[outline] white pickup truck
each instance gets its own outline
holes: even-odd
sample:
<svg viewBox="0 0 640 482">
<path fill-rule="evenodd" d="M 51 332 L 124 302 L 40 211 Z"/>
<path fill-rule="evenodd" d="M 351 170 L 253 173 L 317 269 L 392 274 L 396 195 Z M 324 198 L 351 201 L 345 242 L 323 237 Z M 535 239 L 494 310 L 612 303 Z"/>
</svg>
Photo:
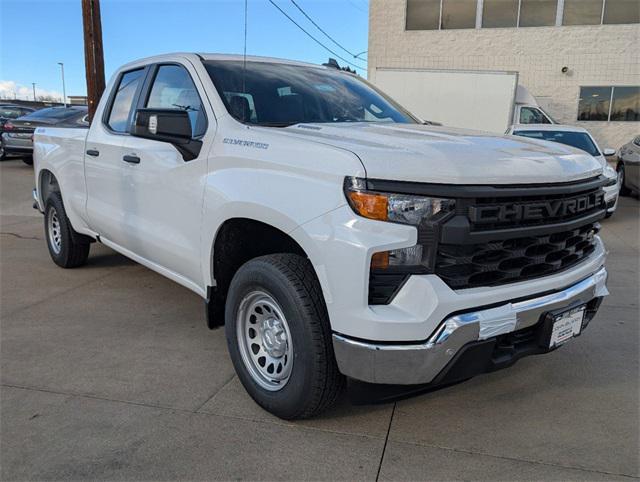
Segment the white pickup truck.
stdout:
<svg viewBox="0 0 640 482">
<path fill-rule="evenodd" d="M 137 61 L 120 68 L 111 80 L 88 130 L 38 127 L 35 133 L 35 204 L 44 214 L 45 235 L 53 262 L 67 269 L 85 264 L 92 242 L 98 241 L 203 296 L 210 328 L 224 324 L 231 358 L 243 386 L 262 407 L 285 419 L 310 417 L 331 405 L 349 378 L 377 384 L 447 384 L 510 365 L 522 356 L 549 352 L 582 332 L 593 318 L 606 292 L 605 250 L 597 232 L 605 210 L 601 164 L 592 156 L 567 146 L 530 139 L 421 125 L 411 114 L 357 76 L 333 68 L 273 59 L 201 54 L 169 54 Z"/>
</svg>

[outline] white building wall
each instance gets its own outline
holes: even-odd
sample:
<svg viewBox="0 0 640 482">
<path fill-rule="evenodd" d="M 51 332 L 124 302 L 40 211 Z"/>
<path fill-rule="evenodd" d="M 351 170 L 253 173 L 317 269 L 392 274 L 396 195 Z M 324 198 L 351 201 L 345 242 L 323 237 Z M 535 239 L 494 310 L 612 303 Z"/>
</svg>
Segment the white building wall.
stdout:
<svg viewBox="0 0 640 482">
<path fill-rule="evenodd" d="M 558 122 L 582 126 L 590 131 L 602 146 L 617 148 L 640 133 L 640 122 L 577 122 L 579 86 L 640 85 L 640 24 L 620 25 L 514 28 L 495 28 L 430 31 L 405 31 L 405 0 L 370 0 L 369 50 L 368 55 L 368 79 L 375 83 L 376 69 L 385 67 L 481 70 L 506 70 L 519 72 L 519 82 L 529 90 Z M 569 70 L 567 74 L 560 72 L 565 65 Z"/>
</svg>

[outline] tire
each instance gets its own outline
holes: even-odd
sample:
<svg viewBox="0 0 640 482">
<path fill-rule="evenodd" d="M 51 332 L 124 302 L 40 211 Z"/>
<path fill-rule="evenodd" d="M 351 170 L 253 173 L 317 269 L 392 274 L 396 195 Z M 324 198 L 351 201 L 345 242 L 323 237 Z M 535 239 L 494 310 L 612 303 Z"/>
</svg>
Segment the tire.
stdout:
<svg viewBox="0 0 640 482">
<path fill-rule="evenodd" d="M 619 163 L 617 167 L 618 177 L 619 175 L 619 181 L 618 181 L 620 186 L 619 193 L 620 196 L 628 196 L 631 194 L 631 190 L 627 187 L 625 185 L 625 172 L 624 165 L 623 163 Z"/>
<path fill-rule="evenodd" d="M 5 151 L 3 143 L 0 140 L 0 161 L 3 161 L 5 158 Z"/>
<path fill-rule="evenodd" d="M 63 268 L 73 268 L 81 266 L 86 263 L 90 249 L 90 244 L 89 240 L 74 231 L 67 217 L 63 204 L 61 196 L 59 192 L 51 192 L 45 204 L 44 226 L 48 249 L 54 263 Z"/>
<path fill-rule="evenodd" d="M 30 154 L 29 156 L 26 156 L 22 157 L 22 161 L 27 165 L 32 166 L 33 164 L 33 158 Z"/>
<path fill-rule="evenodd" d="M 238 377 L 250 396 L 264 409 L 281 418 L 289 420 L 313 417 L 331 406 L 339 396 L 345 384 L 344 376 L 339 373 L 333 351 L 332 336 L 327 312 L 320 286 L 310 262 L 305 258 L 292 254 L 276 254 L 256 258 L 245 263 L 234 276 L 228 292 L 225 311 L 225 330 L 229 352 Z M 266 360 L 260 369 L 260 357 Z"/>
</svg>

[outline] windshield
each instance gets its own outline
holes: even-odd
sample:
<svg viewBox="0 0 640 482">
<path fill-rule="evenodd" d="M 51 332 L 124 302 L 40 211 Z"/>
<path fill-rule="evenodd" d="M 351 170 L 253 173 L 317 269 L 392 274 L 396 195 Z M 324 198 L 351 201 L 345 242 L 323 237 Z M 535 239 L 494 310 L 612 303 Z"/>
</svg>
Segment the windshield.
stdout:
<svg viewBox="0 0 640 482">
<path fill-rule="evenodd" d="M 588 134 L 580 132 L 554 131 L 538 131 L 529 130 L 525 131 L 514 131 L 514 135 L 556 142 L 578 148 L 588 153 L 593 156 L 600 156 L 601 154 L 597 147 Z"/>
<path fill-rule="evenodd" d="M 417 123 L 416 119 L 394 102 L 376 90 L 369 84 L 357 77 L 338 70 L 268 62 L 246 62 L 246 72 L 241 61 L 224 61 L 205 61 L 204 64 L 230 114 L 239 121 L 251 124 L 280 127 L 300 123 L 375 122 Z"/>
<path fill-rule="evenodd" d="M 23 119 L 44 119 L 63 120 L 68 119 L 81 113 L 87 111 L 83 109 L 74 108 L 54 107 L 52 108 L 47 108 L 36 111 L 25 116 L 23 116 Z"/>
</svg>

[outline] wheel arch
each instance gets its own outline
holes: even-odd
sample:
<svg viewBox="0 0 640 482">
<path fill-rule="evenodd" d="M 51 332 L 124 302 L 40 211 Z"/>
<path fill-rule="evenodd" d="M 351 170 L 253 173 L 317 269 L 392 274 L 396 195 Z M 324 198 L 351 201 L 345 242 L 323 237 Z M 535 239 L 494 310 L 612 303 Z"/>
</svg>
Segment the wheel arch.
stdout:
<svg viewBox="0 0 640 482">
<path fill-rule="evenodd" d="M 39 171 L 38 176 L 37 192 L 39 197 L 39 202 L 43 209 L 50 193 L 53 192 L 58 192 L 62 195 L 58 179 L 52 171 L 46 168 Z"/>
<path fill-rule="evenodd" d="M 207 289 L 207 321 L 210 328 L 222 325 L 224 321 L 224 305 L 230 282 L 237 270 L 246 262 L 260 256 L 279 253 L 293 253 L 311 259 L 305 247 L 309 240 L 300 239 L 299 230 L 294 233 L 292 228 L 288 230 L 284 227 L 252 217 L 240 216 L 226 218 L 219 226 L 212 241 L 209 254 L 209 279 Z M 318 273 L 314 271 L 318 279 Z"/>
</svg>

